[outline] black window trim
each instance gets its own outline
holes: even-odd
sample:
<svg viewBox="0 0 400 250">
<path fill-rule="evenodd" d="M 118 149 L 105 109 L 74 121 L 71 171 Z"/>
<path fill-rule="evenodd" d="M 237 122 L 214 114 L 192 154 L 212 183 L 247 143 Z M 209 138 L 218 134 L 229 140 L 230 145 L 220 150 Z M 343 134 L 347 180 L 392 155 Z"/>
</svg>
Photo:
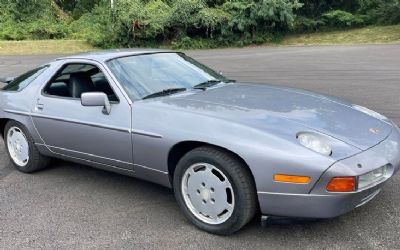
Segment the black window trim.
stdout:
<svg viewBox="0 0 400 250">
<path fill-rule="evenodd" d="M 5 92 L 20 92 L 24 90 L 28 87 L 40 76 L 48 69 L 49 69 L 50 65 L 51 64 L 46 64 L 42 65 L 27 71 L 18 76 L 12 81 L 0 89 L 0 91 Z M 10 84 L 17 78 L 27 73 L 32 71 L 37 70 L 37 71 L 42 70 L 43 68 L 44 70 L 33 79 L 32 80 L 32 81 L 23 88 L 18 90 L 7 90 L 3 88 L 7 87 Z"/>
<path fill-rule="evenodd" d="M 97 65 L 95 63 L 85 62 L 84 61 L 80 62 L 72 61 L 74 62 L 65 62 L 60 65 L 56 71 L 51 77 L 43 86 L 40 92 L 42 96 L 50 98 L 64 99 L 65 100 L 81 101 L 81 98 L 67 97 L 52 95 L 45 93 L 45 89 L 55 80 L 55 77 L 59 75 L 68 65 L 78 64 L 85 64 L 90 65 L 96 67 L 99 71 L 103 73 L 110 87 L 113 91 L 118 101 L 110 101 L 110 104 L 118 104 L 120 103 L 120 99 L 116 93 L 115 88 L 110 84 L 110 80 L 109 79 L 101 68 Z"/>
</svg>

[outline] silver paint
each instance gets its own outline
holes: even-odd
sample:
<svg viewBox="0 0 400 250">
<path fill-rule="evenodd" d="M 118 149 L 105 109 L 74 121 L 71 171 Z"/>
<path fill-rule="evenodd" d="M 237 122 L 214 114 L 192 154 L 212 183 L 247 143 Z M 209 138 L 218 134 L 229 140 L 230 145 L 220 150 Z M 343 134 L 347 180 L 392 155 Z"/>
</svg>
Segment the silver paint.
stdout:
<svg viewBox="0 0 400 250">
<path fill-rule="evenodd" d="M 333 97 L 298 89 L 245 83 L 221 84 L 205 91 L 193 90 L 170 96 L 132 102 L 105 63 L 112 58 L 148 53 L 170 53 L 164 50 L 144 50 L 140 49 L 91 53 L 61 58 L 49 63 L 49 68 L 36 78 L 30 85 L 20 92 L 0 91 L 0 119 L 10 119 L 22 123 L 30 133 L 38 148 L 44 154 L 140 178 L 171 187 L 168 159 L 171 151 L 175 146 L 185 142 L 210 144 L 226 149 L 241 158 L 248 166 L 253 176 L 262 213 L 268 215 L 328 218 L 348 212 L 361 204 L 384 185 L 400 168 L 400 131 L 389 120 L 376 118 L 353 108 L 353 104 Z M 94 64 L 102 70 L 120 101 L 111 105 L 112 112 L 108 115 L 102 113 L 102 107 L 83 107 L 78 99 L 56 98 L 44 95 L 42 89 L 50 78 L 66 63 L 82 63 Z M 384 181 L 364 190 L 343 194 L 326 192 L 325 186 L 333 176 L 358 176 L 386 164 L 392 164 Z M 326 137 L 334 152 L 329 157 L 318 154 L 300 145 L 295 137 L 300 132 L 318 133 Z M 275 173 L 308 176 L 312 179 L 308 184 L 296 185 L 271 181 Z M 378 134 L 370 133 L 370 128 L 380 130 Z"/>
</svg>

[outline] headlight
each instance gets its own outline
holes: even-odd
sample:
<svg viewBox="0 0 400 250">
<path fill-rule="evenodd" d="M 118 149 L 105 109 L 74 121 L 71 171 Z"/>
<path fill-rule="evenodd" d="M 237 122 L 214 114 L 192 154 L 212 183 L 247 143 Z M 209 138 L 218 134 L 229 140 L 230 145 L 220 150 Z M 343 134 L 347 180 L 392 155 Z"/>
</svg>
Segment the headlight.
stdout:
<svg viewBox="0 0 400 250">
<path fill-rule="evenodd" d="M 323 139 L 314 134 L 310 133 L 298 133 L 297 138 L 300 144 L 301 144 L 305 147 L 323 155 L 329 156 L 332 154 L 332 150 L 330 146 L 326 143 L 325 143 Z"/>
<path fill-rule="evenodd" d="M 378 119 L 381 120 L 387 120 L 388 118 L 374 111 L 362 106 L 357 105 L 353 105 L 353 108 L 368 115 Z"/>
<path fill-rule="evenodd" d="M 387 170 L 387 165 L 384 166 L 365 174 L 358 177 L 358 189 L 362 189 L 370 185 L 379 181 L 385 177 Z"/>
</svg>

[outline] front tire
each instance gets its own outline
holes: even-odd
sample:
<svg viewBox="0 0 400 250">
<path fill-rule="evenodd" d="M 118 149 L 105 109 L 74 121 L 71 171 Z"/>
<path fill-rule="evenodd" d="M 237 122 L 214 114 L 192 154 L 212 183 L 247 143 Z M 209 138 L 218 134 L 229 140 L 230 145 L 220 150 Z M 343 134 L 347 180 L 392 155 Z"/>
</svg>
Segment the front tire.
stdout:
<svg viewBox="0 0 400 250">
<path fill-rule="evenodd" d="M 44 168 L 48 165 L 50 159 L 42 155 L 41 155 L 34 143 L 32 138 L 27 129 L 21 124 L 14 121 L 10 121 L 6 124 L 4 133 L 5 137 L 5 144 L 6 150 L 11 161 L 16 168 L 18 170 L 25 173 L 31 173 Z"/>
<path fill-rule="evenodd" d="M 227 152 L 213 147 L 206 146 L 197 148 L 187 153 L 178 163 L 175 171 L 173 184 L 176 200 L 187 218 L 195 225 L 201 229 L 211 233 L 223 235 L 228 235 L 237 231 L 250 221 L 253 217 L 256 211 L 257 205 L 256 193 L 253 179 L 248 169 L 238 158 Z"/>
</svg>

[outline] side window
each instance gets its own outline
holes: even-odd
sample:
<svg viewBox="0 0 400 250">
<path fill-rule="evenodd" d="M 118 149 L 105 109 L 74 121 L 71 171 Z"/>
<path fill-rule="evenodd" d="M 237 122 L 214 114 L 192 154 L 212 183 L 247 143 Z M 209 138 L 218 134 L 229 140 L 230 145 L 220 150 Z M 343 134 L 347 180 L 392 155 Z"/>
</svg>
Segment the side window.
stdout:
<svg viewBox="0 0 400 250">
<path fill-rule="evenodd" d="M 48 66 L 47 65 L 32 70 L 25 73 L 21 75 L 15 79 L 10 83 L 4 87 L 3 88 L 2 90 L 9 91 L 21 91 L 37 78 L 38 76 L 48 68 Z"/>
<path fill-rule="evenodd" d="M 94 65 L 88 64 L 77 64 L 67 64 L 60 70 L 56 74 L 50 81 L 44 89 L 43 91 L 46 95 L 62 97 L 69 98 L 81 98 L 81 93 L 92 92 L 102 92 L 106 94 L 111 102 L 118 102 L 118 99 L 111 87 L 107 79 L 100 69 Z"/>
</svg>

